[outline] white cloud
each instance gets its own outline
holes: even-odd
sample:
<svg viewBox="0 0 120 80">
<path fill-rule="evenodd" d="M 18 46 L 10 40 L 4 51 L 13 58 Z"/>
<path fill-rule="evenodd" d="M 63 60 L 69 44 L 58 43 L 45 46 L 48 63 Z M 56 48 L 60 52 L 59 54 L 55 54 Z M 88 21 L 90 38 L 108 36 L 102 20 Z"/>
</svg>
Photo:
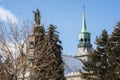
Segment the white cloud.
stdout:
<svg viewBox="0 0 120 80">
<path fill-rule="evenodd" d="M 13 23 L 17 23 L 17 19 L 15 15 L 8 10 L 1 7 L 0 8 L 0 19 L 3 21 L 8 21 L 9 20 Z M 0 0 L 0 1 L 1 1 L 2 0 Z"/>
</svg>

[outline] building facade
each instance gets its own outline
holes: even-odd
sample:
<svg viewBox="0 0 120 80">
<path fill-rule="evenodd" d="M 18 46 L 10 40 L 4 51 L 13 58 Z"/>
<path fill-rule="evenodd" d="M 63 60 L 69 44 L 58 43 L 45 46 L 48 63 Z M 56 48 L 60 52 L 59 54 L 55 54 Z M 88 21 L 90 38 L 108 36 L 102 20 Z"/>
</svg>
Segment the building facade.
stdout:
<svg viewBox="0 0 120 80">
<path fill-rule="evenodd" d="M 85 14 L 85 10 L 83 14 L 82 26 L 82 30 L 79 35 L 79 42 L 78 47 L 78 51 L 76 55 L 76 57 L 84 61 L 90 61 L 90 59 L 89 55 L 92 50 L 91 37 L 90 33 L 87 31 L 86 21 Z"/>
</svg>

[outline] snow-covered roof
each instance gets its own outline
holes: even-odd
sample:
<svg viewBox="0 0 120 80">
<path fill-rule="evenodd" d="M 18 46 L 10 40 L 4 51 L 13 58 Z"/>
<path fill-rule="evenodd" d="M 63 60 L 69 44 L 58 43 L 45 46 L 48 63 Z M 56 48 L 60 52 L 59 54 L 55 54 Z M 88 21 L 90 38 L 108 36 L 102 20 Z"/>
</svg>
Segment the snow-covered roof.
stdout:
<svg viewBox="0 0 120 80">
<path fill-rule="evenodd" d="M 64 68 L 65 72 L 64 70 L 65 75 L 77 72 L 81 71 L 79 70 L 83 71 L 82 66 L 83 68 L 83 63 L 81 62 L 82 61 L 74 57 L 63 55 L 62 56 L 63 60 L 65 65 L 64 64 Z"/>
</svg>

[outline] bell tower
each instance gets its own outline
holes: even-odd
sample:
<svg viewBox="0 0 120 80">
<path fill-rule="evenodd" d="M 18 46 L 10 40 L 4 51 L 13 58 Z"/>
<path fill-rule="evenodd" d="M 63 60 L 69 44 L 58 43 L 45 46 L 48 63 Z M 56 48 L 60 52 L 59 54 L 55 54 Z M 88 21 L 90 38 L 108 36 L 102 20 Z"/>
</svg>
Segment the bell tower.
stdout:
<svg viewBox="0 0 120 80">
<path fill-rule="evenodd" d="M 28 36 L 28 42 L 29 40 L 28 47 L 28 63 L 29 61 L 31 65 L 32 64 L 34 63 L 35 56 L 37 55 L 37 51 L 36 48 L 37 44 L 41 39 L 41 38 L 45 35 L 41 33 L 44 33 L 44 25 L 40 23 L 40 13 L 38 9 L 35 11 L 33 11 L 34 15 L 35 20 L 34 18 L 35 23 L 32 30 L 32 34 Z"/>
<path fill-rule="evenodd" d="M 90 34 L 91 33 L 87 32 L 86 20 L 85 15 L 85 9 L 83 12 L 82 26 L 82 30 L 79 35 L 79 40 L 78 47 L 78 51 L 76 55 L 76 57 L 84 61 L 89 61 L 89 54 L 92 50 L 91 39 Z"/>
</svg>

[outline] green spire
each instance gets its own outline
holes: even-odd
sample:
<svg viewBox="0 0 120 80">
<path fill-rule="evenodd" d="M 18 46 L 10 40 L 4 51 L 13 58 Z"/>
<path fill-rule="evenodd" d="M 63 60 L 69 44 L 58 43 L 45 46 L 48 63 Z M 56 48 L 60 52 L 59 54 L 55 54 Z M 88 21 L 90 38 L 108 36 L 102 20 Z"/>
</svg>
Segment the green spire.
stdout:
<svg viewBox="0 0 120 80">
<path fill-rule="evenodd" d="M 83 47 L 91 47 L 90 38 L 90 34 L 91 33 L 87 32 L 86 22 L 85 15 L 85 7 L 83 7 L 83 15 L 82 26 L 82 30 L 80 34 L 79 35 L 79 41 L 78 48 Z"/>
<path fill-rule="evenodd" d="M 84 12 L 83 15 L 82 28 L 82 32 L 86 32 L 87 30 L 86 23 L 85 14 L 85 10 L 83 8 Z"/>
</svg>

